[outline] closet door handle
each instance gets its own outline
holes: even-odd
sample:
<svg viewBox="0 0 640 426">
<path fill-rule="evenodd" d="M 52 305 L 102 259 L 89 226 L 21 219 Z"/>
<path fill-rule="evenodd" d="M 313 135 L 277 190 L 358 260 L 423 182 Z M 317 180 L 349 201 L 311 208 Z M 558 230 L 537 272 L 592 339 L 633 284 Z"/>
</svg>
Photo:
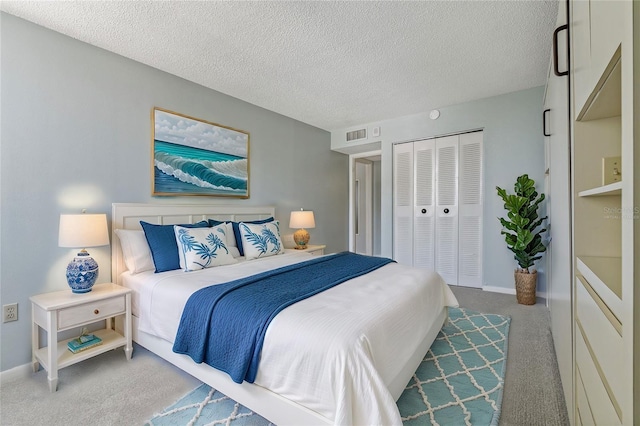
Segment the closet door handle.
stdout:
<svg viewBox="0 0 640 426">
<path fill-rule="evenodd" d="M 446 208 L 443 210 L 445 214 L 448 214 L 449 213 L 449 209 L 447 208 Z"/>
<path fill-rule="evenodd" d="M 421 211 L 422 214 L 426 214 L 427 212 L 427 210 L 423 208 Z"/>
<path fill-rule="evenodd" d="M 557 76 L 563 76 L 568 75 L 569 71 L 567 70 L 560 73 L 558 66 L 558 33 L 564 30 L 568 30 L 568 25 L 566 24 L 561 26 L 560 26 L 554 30 L 553 37 L 553 60 L 554 74 Z"/>
<path fill-rule="evenodd" d="M 546 124 L 547 113 L 550 112 L 550 109 L 547 109 L 543 111 L 543 135 L 548 137 L 552 135 L 549 133 L 547 133 L 547 122 Z"/>
</svg>

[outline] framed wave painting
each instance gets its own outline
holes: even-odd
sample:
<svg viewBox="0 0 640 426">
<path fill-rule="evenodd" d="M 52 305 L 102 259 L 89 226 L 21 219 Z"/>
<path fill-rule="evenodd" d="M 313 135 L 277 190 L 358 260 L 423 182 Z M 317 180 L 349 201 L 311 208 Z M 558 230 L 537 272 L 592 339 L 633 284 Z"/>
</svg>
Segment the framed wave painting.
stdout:
<svg viewBox="0 0 640 426">
<path fill-rule="evenodd" d="M 153 128 L 153 158 L 152 195 L 158 196 L 200 195 L 249 198 L 249 133 L 155 107 L 152 114 Z"/>
</svg>

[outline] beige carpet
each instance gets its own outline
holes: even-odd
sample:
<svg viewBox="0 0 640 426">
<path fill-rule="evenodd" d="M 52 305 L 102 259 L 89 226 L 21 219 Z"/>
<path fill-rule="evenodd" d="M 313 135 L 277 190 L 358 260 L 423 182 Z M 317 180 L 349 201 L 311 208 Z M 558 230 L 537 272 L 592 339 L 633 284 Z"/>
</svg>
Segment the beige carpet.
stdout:
<svg viewBox="0 0 640 426">
<path fill-rule="evenodd" d="M 497 294 L 469 288 L 451 287 L 462 307 L 466 307 L 481 312 L 511 316 L 507 364 L 500 425 L 525 426 L 564 426 L 569 424 L 568 416 L 560 379 L 550 327 L 549 311 L 539 298 L 537 305 L 527 306 L 517 304 L 515 295 Z"/>
<path fill-rule="evenodd" d="M 126 362 L 123 350 L 111 351 L 89 360 L 60 370 L 58 391 L 52 394 L 48 391 L 46 372 L 42 370 L 26 379 L 8 381 L 0 384 L 0 424 L 4 426 L 43 425 L 141 425 L 155 414 L 197 386 L 199 382 L 139 346 L 135 346 L 132 361 Z M 514 296 L 486 292 L 464 288 L 452 288 L 462 306 L 477 311 L 511 316 L 507 367 L 500 425 L 567 425 L 568 421 L 551 338 L 548 311 L 544 305 L 525 306 L 517 304 Z"/>
</svg>

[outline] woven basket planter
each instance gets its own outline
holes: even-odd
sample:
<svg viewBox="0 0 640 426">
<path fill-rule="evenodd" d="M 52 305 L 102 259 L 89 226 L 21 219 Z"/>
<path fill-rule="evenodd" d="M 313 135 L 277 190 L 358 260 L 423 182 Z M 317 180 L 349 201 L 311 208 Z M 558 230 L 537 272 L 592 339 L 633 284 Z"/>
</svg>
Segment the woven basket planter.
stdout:
<svg viewBox="0 0 640 426">
<path fill-rule="evenodd" d="M 536 294 L 537 270 L 530 273 L 522 273 L 517 270 L 514 272 L 517 302 L 524 305 L 534 305 L 536 302 Z"/>
</svg>

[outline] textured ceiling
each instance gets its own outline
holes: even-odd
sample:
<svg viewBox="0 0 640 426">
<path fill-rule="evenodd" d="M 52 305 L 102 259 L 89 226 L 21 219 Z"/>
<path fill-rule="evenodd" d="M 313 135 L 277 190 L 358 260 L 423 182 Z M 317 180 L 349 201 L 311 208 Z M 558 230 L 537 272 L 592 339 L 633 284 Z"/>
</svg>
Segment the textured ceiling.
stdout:
<svg viewBox="0 0 640 426">
<path fill-rule="evenodd" d="M 422 112 L 445 106 L 538 86 L 545 83 L 557 6 L 557 1 L 390 1 L 322 2 L 150 1 L 4 1 L 0 2 L 1 10 L 75 38 L 281 114 L 330 131 L 365 123 Z"/>
</svg>

